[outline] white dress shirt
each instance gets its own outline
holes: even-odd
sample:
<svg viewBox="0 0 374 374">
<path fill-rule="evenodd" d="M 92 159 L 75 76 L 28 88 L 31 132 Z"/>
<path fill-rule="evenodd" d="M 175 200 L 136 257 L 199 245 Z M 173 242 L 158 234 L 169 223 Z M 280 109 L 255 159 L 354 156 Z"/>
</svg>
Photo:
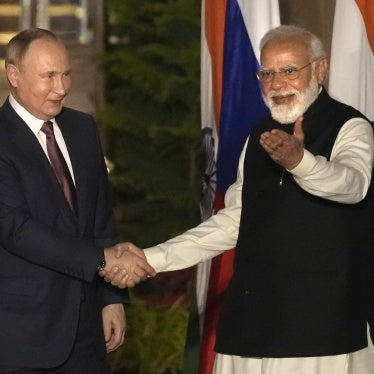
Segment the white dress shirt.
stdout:
<svg viewBox="0 0 374 374">
<path fill-rule="evenodd" d="M 39 119 L 35 117 L 30 113 L 16 101 L 14 97 L 10 93 L 9 98 L 10 104 L 16 112 L 22 119 L 27 125 L 34 134 L 38 140 L 46 156 L 49 160 L 46 143 L 46 136 L 41 130 L 42 125 L 45 121 Z M 73 168 L 71 162 L 67 148 L 63 137 L 60 129 L 55 119 L 51 118 L 50 120 L 53 124 L 53 128 L 56 141 L 63 155 L 68 167 L 74 183 L 75 184 Z"/>
</svg>

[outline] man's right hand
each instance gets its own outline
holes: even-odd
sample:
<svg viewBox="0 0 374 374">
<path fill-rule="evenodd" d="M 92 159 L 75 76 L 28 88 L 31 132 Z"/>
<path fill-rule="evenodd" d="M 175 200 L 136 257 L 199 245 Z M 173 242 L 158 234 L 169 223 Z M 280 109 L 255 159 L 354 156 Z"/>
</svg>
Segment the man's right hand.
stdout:
<svg viewBox="0 0 374 374">
<path fill-rule="evenodd" d="M 302 125 L 303 117 L 299 117 L 296 121 L 294 127 L 294 133 L 291 135 L 280 129 L 275 129 L 262 133 L 260 139 L 260 144 L 273 160 L 278 164 L 288 170 L 294 169 L 302 160 L 304 153 L 304 133 Z"/>
<path fill-rule="evenodd" d="M 131 287 L 148 277 L 156 275 L 155 271 L 148 263 L 142 250 L 133 244 L 128 242 L 124 243 L 119 243 L 112 247 L 104 249 L 104 254 L 106 265 L 104 269 L 98 274 L 114 286 L 121 288 Z"/>
</svg>

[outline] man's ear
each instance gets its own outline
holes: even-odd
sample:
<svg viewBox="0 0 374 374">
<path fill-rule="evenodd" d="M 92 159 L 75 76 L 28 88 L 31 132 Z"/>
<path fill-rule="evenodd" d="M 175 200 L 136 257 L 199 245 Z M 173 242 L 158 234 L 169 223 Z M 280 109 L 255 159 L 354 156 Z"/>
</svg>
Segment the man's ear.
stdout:
<svg viewBox="0 0 374 374">
<path fill-rule="evenodd" d="M 322 85 L 327 75 L 328 71 L 328 62 L 326 57 L 319 59 L 316 64 L 316 68 L 315 68 L 317 79 L 319 85 Z"/>
<path fill-rule="evenodd" d="M 8 80 L 11 85 L 11 86 L 16 87 L 18 86 L 19 77 L 20 73 L 18 68 L 14 65 L 12 64 L 8 64 L 6 68 L 6 72 Z"/>
</svg>

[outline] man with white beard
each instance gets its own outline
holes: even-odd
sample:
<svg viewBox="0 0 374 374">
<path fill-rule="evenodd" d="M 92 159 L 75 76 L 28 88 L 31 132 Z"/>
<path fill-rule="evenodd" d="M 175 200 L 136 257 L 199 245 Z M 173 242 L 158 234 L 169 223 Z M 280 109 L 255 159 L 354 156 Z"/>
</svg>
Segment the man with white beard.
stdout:
<svg viewBox="0 0 374 374">
<path fill-rule="evenodd" d="M 374 143 L 372 126 L 360 112 L 331 98 L 322 85 L 328 72 L 328 63 L 321 41 L 308 31 L 294 26 L 281 26 L 268 32 L 261 41 L 261 68 L 258 73 L 264 99 L 272 114 L 256 125 L 247 141 L 240 158 L 237 179 L 225 194 L 225 208 L 198 226 L 166 242 L 144 250 L 148 261 L 157 272 L 182 269 L 196 264 L 236 246 L 233 276 L 229 286 L 217 329 L 215 374 L 372 374 L 374 369 L 374 350 L 367 336 L 366 253 L 372 231 L 373 205 L 371 193 L 367 193 L 371 182 Z M 127 281 L 119 273 L 107 271 L 103 276 L 114 285 L 124 287 Z"/>
</svg>

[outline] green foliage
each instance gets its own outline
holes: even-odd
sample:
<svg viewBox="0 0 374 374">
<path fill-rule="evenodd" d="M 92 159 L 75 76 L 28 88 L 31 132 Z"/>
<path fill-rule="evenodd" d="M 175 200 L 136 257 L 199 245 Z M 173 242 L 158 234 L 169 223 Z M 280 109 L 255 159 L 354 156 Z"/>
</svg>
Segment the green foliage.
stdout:
<svg viewBox="0 0 374 374">
<path fill-rule="evenodd" d="M 142 246 L 148 246 L 164 240 L 198 223 L 198 204 L 200 189 L 199 177 L 200 141 L 200 100 L 199 93 L 200 61 L 200 0 L 106 0 L 104 3 L 108 17 L 107 36 L 108 44 L 101 60 L 107 83 L 107 105 L 99 115 L 98 120 L 106 135 L 108 156 L 116 167 L 110 175 L 116 198 L 116 211 L 121 232 L 126 240 L 131 240 Z"/>
<path fill-rule="evenodd" d="M 150 307 L 138 298 L 133 297 L 133 303 L 131 307 L 127 309 L 127 315 L 128 325 L 125 344 L 119 349 L 109 355 L 112 370 L 111 374 L 175 374 L 179 372 L 182 356 L 183 349 L 185 342 L 186 328 L 188 320 L 188 310 L 177 301 L 170 307 Z"/>
<path fill-rule="evenodd" d="M 106 155 L 114 167 L 109 175 L 113 187 L 115 211 L 122 238 L 143 247 L 155 245 L 195 225 L 200 221 L 198 205 L 200 194 L 200 152 L 201 148 L 200 129 L 200 0 L 103 0 L 107 17 L 106 47 L 100 58 L 106 84 L 106 105 L 97 117 L 104 136 Z M 172 273 L 143 283 L 133 290 L 132 306 L 126 311 L 129 327 L 125 346 L 111 355 L 113 372 L 120 373 L 172 374 L 178 372 L 183 355 L 188 315 L 187 307 L 182 302 L 186 303 L 186 294 L 189 284 L 185 277 L 186 273 Z M 146 299 L 155 303 L 151 306 L 141 301 Z M 181 297 L 180 302 L 173 303 L 176 295 Z"/>
</svg>

